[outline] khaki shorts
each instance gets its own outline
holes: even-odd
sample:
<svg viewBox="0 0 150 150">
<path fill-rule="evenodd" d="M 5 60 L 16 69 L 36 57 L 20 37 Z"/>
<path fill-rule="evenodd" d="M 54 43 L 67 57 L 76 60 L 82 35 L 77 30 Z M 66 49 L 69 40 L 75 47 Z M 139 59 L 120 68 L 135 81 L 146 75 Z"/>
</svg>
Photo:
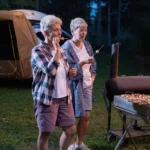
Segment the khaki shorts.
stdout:
<svg viewBox="0 0 150 150">
<path fill-rule="evenodd" d="M 34 106 L 34 113 L 37 123 L 39 130 L 40 131 L 45 132 L 49 132 L 54 131 L 56 126 L 70 126 L 75 125 L 75 118 L 72 103 L 69 103 L 68 105 L 67 98 L 66 96 L 65 98 L 61 98 L 56 100 L 53 100 L 51 105 L 46 105 L 42 103 L 35 101 Z"/>
</svg>

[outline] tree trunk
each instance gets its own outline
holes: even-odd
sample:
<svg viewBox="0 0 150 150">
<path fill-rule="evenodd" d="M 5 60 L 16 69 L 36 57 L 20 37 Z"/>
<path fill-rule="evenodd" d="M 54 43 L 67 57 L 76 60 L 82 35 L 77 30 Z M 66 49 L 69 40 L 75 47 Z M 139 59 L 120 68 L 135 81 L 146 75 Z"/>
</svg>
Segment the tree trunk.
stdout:
<svg viewBox="0 0 150 150">
<path fill-rule="evenodd" d="M 118 12 L 117 25 L 117 42 L 120 42 L 120 20 L 121 6 L 121 0 L 118 0 Z"/>
<path fill-rule="evenodd" d="M 0 0 L 0 4 L 3 5 L 5 5 L 6 7 L 7 1 L 8 0 Z"/>
<path fill-rule="evenodd" d="M 100 45 L 101 43 L 101 35 L 102 37 L 101 32 L 101 0 L 98 0 L 98 8 L 97 21 L 97 44 Z"/>
<path fill-rule="evenodd" d="M 36 0 L 36 10 L 39 11 L 40 11 L 39 4 L 39 0 Z"/>
<path fill-rule="evenodd" d="M 87 0 L 89 1 L 85 4 L 88 6 L 86 10 L 86 17 L 85 17 L 89 27 L 90 23 L 90 8 L 89 3 L 90 5 L 90 0 Z M 87 40 L 91 39 L 90 38 L 89 32 L 86 37 Z M 89 31 L 89 30 L 88 29 L 88 31 Z"/>
<path fill-rule="evenodd" d="M 110 0 L 108 0 L 108 46 L 111 46 L 111 7 Z"/>
</svg>

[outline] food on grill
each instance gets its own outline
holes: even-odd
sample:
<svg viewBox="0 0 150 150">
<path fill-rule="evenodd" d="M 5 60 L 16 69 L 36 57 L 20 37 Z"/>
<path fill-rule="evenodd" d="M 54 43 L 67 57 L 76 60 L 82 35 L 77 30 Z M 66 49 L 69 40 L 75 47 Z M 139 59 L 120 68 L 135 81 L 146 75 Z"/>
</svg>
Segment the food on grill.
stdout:
<svg viewBox="0 0 150 150">
<path fill-rule="evenodd" d="M 137 94 L 122 94 L 121 97 L 124 98 L 128 99 L 128 101 L 139 104 L 139 105 L 143 105 L 150 104 L 150 95 L 141 94 L 135 93 Z"/>
</svg>

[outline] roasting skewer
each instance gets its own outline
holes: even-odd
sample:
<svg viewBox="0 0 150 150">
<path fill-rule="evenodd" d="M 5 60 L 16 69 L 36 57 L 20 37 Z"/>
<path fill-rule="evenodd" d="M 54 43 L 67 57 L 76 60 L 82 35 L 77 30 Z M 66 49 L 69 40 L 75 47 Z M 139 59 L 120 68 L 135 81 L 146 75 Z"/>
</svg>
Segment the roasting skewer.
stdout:
<svg viewBox="0 0 150 150">
<path fill-rule="evenodd" d="M 94 56 L 99 53 L 102 48 L 105 46 L 103 45 L 97 50 L 96 50 L 94 55 L 92 56 Z"/>
<path fill-rule="evenodd" d="M 67 40 L 69 38 L 61 37 L 60 40 Z"/>
</svg>

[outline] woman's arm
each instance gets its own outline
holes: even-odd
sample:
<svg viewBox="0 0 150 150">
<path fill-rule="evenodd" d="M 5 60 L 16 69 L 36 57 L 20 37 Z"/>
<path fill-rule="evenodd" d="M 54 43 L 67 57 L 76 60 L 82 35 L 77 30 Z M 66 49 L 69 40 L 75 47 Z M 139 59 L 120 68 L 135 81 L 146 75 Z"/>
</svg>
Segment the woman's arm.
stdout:
<svg viewBox="0 0 150 150">
<path fill-rule="evenodd" d="M 73 58 L 71 54 L 70 54 L 68 49 L 64 49 L 65 54 L 67 58 L 68 64 L 69 62 L 69 67 L 72 68 L 76 68 L 76 73 L 77 71 L 76 76 L 73 76 L 69 78 L 72 80 L 78 80 L 83 78 L 82 66 L 81 68 L 80 63 L 76 62 Z"/>
<path fill-rule="evenodd" d="M 46 54 L 43 50 L 39 48 L 35 48 L 32 53 L 32 59 L 33 59 L 32 63 L 35 63 L 32 65 L 35 65 L 44 73 L 51 76 L 51 75 L 54 76 L 56 74 L 58 66 L 59 66 L 59 62 L 57 60 L 53 59 L 54 58 L 49 59 Z"/>
<path fill-rule="evenodd" d="M 92 81 L 94 82 L 95 81 L 96 73 L 97 64 L 95 58 L 93 58 L 93 60 L 91 64 L 91 73 Z M 94 55 L 93 49 L 89 42 L 87 41 L 84 42 L 86 48 L 89 55 L 92 56 Z"/>
</svg>

